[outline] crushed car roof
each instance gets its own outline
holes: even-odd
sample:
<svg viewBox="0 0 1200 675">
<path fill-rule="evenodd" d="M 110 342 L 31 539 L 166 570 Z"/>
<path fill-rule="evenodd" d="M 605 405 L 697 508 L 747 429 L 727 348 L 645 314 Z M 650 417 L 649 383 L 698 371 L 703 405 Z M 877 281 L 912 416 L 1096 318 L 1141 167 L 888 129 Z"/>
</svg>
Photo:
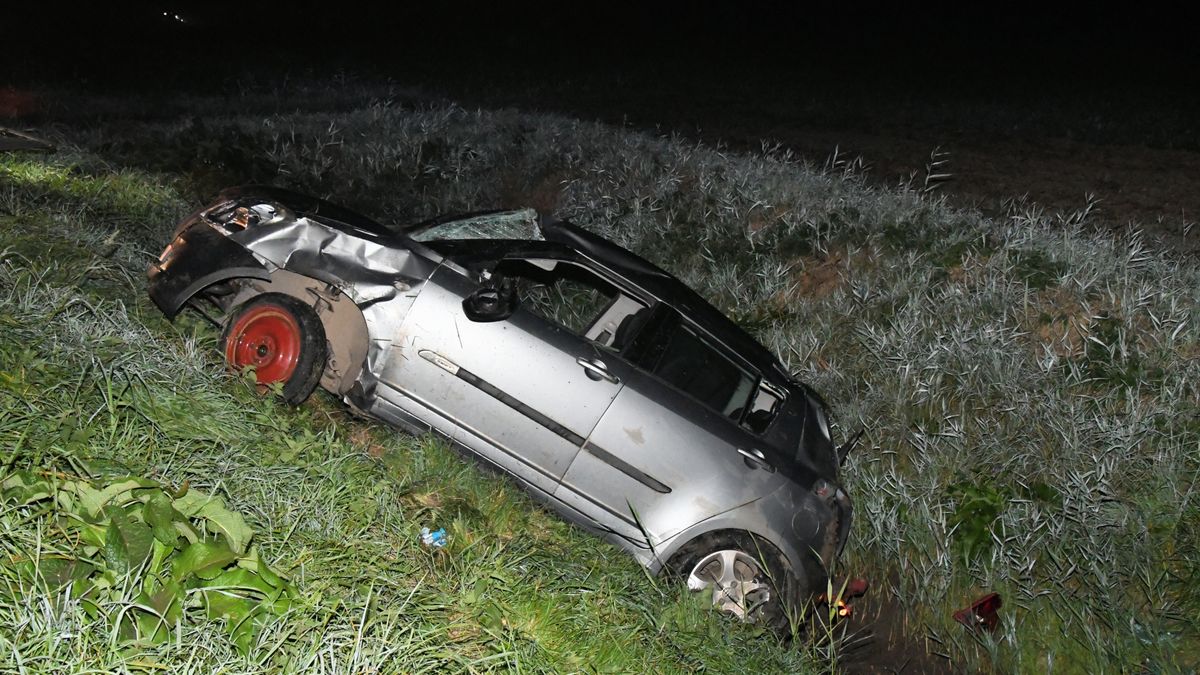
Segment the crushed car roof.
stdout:
<svg viewBox="0 0 1200 675">
<path fill-rule="evenodd" d="M 714 307 L 694 290 L 670 274 L 646 260 L 610 241 L 568 222 L 543 218 L 542 230 L 546 240 L 560 243 L 578 251 L 618 272 L 659 299 L 668 303 L 739 353 L 766 375 L 773 374 L 772 380 L 784 379 L 790 381 L 777 358 L 728 317 Z"/>
<path fill-rule="evenodd" d="M 521 249 L 533 252 L 557 245 L 585 256 L 621 275 L 658 299 L 669 304 L 738 353 L 772 381 L 781 385 L 800 384 L 789 376 L 775 356 L 696 292 L 667 272 L 615 243 L 569 222 L 538 214 L 535 210 L 492 211 L 438 218 L 409 226 L 390 228 L 360 214 L 321 199 L 270 186 L 245 186 L 222 191 L 221 197 L 227 199 L 258 198 L 278 202 L 295 212 L 350 232 L 364 232 L 376 237 L 395 240 L 396 245 L 405 247 L 424 239 L 420 234 L 436 228 L 439 235 L 454 234 L 455 238 L 422 241 L 418 244 L 444 254 L 451 253 L 437 242 L 462 242 L 452 247 L 461 252 L 468 250 L 481 253 L 488 250 L 500 256 Z M 522 223 L 535 223 L 540 236 Z"/>
</svg>

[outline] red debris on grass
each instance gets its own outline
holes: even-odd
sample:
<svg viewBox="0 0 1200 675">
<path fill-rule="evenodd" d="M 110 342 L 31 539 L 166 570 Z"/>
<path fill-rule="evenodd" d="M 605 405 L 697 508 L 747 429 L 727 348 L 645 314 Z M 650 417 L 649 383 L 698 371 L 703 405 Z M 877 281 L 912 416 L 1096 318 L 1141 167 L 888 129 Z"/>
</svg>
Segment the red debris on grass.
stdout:
<svg viewBox="0 0 1200 675">
<path fill-rule="evenodd" d="M 954 613 L 953 618 L 958 622 L 970 628 L 983 628 L 993 633 L 998 626 L 999 618 L 997 612 L 1002 605 L 1002 601 L 998 593 L 990 593 L 979 598 L 968 607 Z"/>
<path fill-rule="evenodd" d="M 852 615 L 853 607 L 846 601 L 855 598 L 860 597 L 865 594 L 869 587 L 869 583 L 865 578 L 857 577 L 849 580 L 841 587 L 841 591 L 835 595 L 834 605 L 836 606 L 838 617 L 847 617 Z M 816 601 L 818 605 L 829 604 L 829 599 L 826 594 L 821 594 Z"/>
<path fill-rule="evenodd" d="M 859 597 L 865 594 L 869 587 L 869 583 L 865 578 L 857 577 L 849 580 L 846 585 L 845 589 L 841 595 L 845 598 L 854 598 Z"/>
</svg>

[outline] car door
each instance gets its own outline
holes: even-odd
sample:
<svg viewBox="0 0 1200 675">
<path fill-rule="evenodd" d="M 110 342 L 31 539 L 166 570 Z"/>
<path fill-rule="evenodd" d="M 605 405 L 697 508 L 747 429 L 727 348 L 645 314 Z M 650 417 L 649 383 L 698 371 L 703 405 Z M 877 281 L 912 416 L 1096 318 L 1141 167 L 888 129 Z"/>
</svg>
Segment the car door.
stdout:
<svg viewBox="0 0 1200 675">
<path fill-rule="evenodd" d="M 504 277 L 521 296 L 513 314 L 501 320 L 473 320 L 464 309 L 464 301 L 480 290 L 481 284 L 449 266 L 438 269 L 424 286 L 405 319 L 381 380 L 422 406 L 428 422 L 491 461 L 547 493 L 552 492 L 591 431 L 621 389 L 624 371 L 608 372 L 607 344 L 616 331 L 603 328 L 620 317 L 613 310 L 637 308 L 612 286 L 578 264 L 562 260 L 513 258 L 502 261 L 492 271 L 493 282 Z"/>
<path fill-rule="evenodd" d="M 753 501 L 773 490 L 784 480 L 765 459 L 758 433 L 768 425 L 783 395 L 770 390 L 755 373 L 721 350 L 700 330 L 680 317 L 673 310 L 660 306 L 659 315 L 645 330 L 640 348 L 628 350 L 625 356 L 637 364 L 565 474 L 555 496 L 641 548 L 655 544 L 704 519 Z"/>
</svg>

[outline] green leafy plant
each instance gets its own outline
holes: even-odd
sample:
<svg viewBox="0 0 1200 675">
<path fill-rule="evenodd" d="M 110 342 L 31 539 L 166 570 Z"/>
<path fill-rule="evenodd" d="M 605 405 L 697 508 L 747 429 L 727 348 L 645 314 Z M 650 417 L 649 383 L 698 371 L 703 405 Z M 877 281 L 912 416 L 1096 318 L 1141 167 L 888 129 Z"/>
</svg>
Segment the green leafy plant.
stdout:
<svg viewBox="0 0 1200 675">
<path fill-rule="evenodd" d="M 958 482 L 947 487 L 947 495 L 957 503 L 948 521 L 953 533 L 953 541 L 962 555 L 968 559 L 991 550 L 993 542 L 994 528 L 1010 496 L 1010 490 L 1005 487 L 992 484 Z"/>
<path fill-rule="evenodd" d="M 256 632 L 269 620 L 287 613 L 297 596 L 295 588 L 267 565 L 249 545 L 253 533 L 240 514 L 228 509 L 221 498 L 183 487 L 175 490 L 147 478 L 126 477 L 98 485 L 87 479 L 49 472 L 17 471 L 0 480 L 0 496 L 5 507 L 25 512 L 29 518 L 52 518 L 58 540 L 43 542 L 43 549 L 2 563 L 0 573 L 7 582 L 0 590 L 14 595 L 37 585 L 80 604 L 90 619 L 115 623 L 120 638 L 149 645 L 168 641 L 180 623 L 205 618 L 224 621 L 232 641 L 243 654 L 250 652 Z"/>
</svg>

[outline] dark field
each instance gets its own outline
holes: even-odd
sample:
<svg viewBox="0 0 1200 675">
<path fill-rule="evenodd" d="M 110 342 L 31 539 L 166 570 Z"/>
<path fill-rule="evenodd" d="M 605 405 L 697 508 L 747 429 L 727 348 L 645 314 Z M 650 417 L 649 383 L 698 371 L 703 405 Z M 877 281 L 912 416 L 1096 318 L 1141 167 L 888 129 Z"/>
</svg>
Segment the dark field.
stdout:
<svg viewBox="0 0 1200 675">
<path fill-rule="evenodd" d="M 677 134 L 739 153 L 779 145 L 818 167 L 832 164 L 865 174 L 872 183 L 889 188 L 911 182 L 947 195 L 952 204 L 1001 217 L 1016 209 L 1039 209 L 1065 217 L 1088 208 L 1090 223 L 1116 231 L 1139 230 L 1168 250 L 1196 253 L 1200 239 L 1191 229 L 1200 212 L 1200 96 L 1179 82 L 1129 81 L 1117 73 L 1117 82 L 1106 82 L 1102 72 L 1067 82 L 1038 80 L 1033 74 L 983 73 L 966 83 L 964 73 L 944 80 L 901 73 L 890 77 L 854 68 L 843 72 L 773 72 L 766 68 L 735 69 L 725 64 L 698 65 L 660 64 L 651 68 L 595 69 L 534 81 L 502 74 L 463 76 L 458 73 L 427 81 L 428 89 L 467 104 L 553 111 L 659 133 Z M 947 174 L 927 183 L 930 174 Z"/>
</svg>

